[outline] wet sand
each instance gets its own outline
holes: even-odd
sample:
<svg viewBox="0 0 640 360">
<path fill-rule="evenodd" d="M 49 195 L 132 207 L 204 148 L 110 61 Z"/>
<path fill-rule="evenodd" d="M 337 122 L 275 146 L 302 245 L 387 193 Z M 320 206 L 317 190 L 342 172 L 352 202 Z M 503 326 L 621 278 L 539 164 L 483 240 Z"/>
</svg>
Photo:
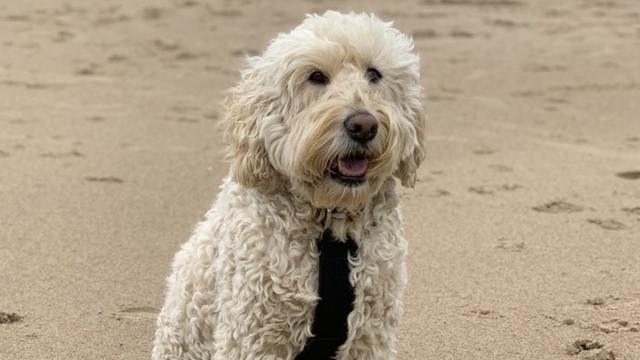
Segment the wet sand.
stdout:
<svg viewBox="0 0 640 360">
<path fill-rule="evenodd" d="M 414 37 L 421 57 L 428 114 L 427 158 L 415 190 L 402 190 L 402 202 L 410 246 L 410 282 L 400 334 L 398 359 L 640 359 L 640 45 L 640 3 L 634 1 L 433 0 L 385 2 L 278 1 L 274 2 L 154 1 L 51 1 L 43 2 L 19 1 L 0 3 L 0 327 L 0 359 L 149 359 L 155 316 L 161 304 L 171 258 L 209 206 L 226 171 L 217 123 L 224 91 L 236 81 L 245 55 L 259 53 L 273 36 L 298 24 L 305 13 L 329 9 L 373 11 Z"/>
</svg>

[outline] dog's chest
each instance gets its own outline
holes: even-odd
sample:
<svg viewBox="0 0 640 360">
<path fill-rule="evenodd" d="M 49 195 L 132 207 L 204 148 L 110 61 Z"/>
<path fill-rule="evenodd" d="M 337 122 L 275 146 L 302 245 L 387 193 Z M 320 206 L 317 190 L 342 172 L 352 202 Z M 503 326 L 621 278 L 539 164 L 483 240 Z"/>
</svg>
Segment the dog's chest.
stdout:
<svg viewBox="0 0 640 360">
<path fill-rule="evenodd" d="M 338 349 L 347 339 L 349 331 L 348 324 L 348 316 L 352 311 L 355 298 L 355 291 L 349 280 L 350 272 L 349 257 L 355 257 L 357 252 L 357 246 L 353 240 L 349 239 L 344 242 L 338 242 L 330 231 L 325 231 L 319 240 L 318 245 L 319 252 L 318 295 L 320 299 L 316 306 L 312 329 L 313 337 L 309 338 L 302 352 L 297 356 L 295 360 L 328 360 L 334 358 Z"/>
</svg>

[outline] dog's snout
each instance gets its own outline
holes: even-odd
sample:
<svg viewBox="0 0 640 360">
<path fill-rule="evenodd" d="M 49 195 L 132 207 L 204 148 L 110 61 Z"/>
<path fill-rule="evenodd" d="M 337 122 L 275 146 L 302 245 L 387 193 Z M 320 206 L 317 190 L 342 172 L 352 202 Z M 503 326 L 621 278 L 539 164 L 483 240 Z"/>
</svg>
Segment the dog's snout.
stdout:
<svg viewBox="0 0 640 360">
<path fill-rule="evenodd" d="M 347 118 L 344 123 L 345 128 L 349 136 L 356 141 L 363 144 L 374 139 L 378 131 L 378 122 L 372 114 L 366 112 L 362 112 L 351 115 Z"/>
</svg>

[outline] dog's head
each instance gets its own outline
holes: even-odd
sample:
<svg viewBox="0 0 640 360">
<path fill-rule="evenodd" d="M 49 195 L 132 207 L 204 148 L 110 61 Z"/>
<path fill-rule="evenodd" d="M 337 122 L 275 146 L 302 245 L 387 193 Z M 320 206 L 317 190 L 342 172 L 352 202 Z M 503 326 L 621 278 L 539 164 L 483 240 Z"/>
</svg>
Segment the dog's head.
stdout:
<svg viewBox="0 0 640 360">
<path fill-rule="evenodd" d="M 412 53 L 413 40 L 374 16 L 365 14 L 343 14 L 330 11 L 322 15 L 309 15 L 302 24 L 289 33 L 278 35 L 262 55 L 249 58 L 249 67 L 243 71 L 241 81 L 231 92 L 226 113 L 230 150 L 232 179 L 245 186 L 272 186 L 284 179 L 289 190 L 309 200 L 314 206 L 322 208 L 352 208 L 361 206 L 377 192 L 384 181 L 395 175 L 406 186 L 414 186 L 416 171 L 424 156 L 423 145 L 424 114 L 422 106 L 418 56 Z"/>
</svg>

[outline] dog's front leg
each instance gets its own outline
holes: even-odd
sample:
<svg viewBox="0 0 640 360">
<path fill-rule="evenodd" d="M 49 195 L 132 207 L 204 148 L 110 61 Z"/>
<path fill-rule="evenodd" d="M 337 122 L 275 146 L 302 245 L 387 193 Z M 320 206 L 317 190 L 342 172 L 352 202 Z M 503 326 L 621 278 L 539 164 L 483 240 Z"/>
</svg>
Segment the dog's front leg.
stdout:
<svg viewBox="0 0 640 360">
<path fill-rule="evenodd" d="M 288 248 L 274 250 L 275 247 L 281 247 L 277 243 L 265 244 L 249 235 L 243 235 L 244 247 L 235 248 L 234 256 L 226 259 L 225 264 L 219 267 L 217 272 L 222 275 L 218 282 L 217 321 L 215 332 L 215 353 L 214 360 L 292 360 L 303 348 L 309 333 L 313 315 L 313 308 L 317 299 L 315 282 L 308 279 L 317 277 L 311 256 L 308 252 L 293 254 L 287 253 Z M 270 249 L 257 252 L 254 244 L 262 249 Z"/>
<path fill-rule="evenodd" d="M 304 310 L 299 301 L 295 304 L 288 294 L 278 294 L 279 289 L 274 291 L 275 283 L 270 286 L 259 286 L 251 280 L 247 280 L 238 291 L 233 291 L 233 296 L 223 301 L 228 305 L 222 306 L 215 334 L 215 344 L 216 349 L 214 360 L 292 360 L 299 351 L 303 348 L 308 326 L 310 310 Z"/>
<path fill-rule="evenodd" d="M 261 320 L 256 316 L 237 316 L 234 321 L 228 321 L 218 324 L 215 337 L 216 341 L 216 351 L 213 360 L 288 360 L 292 358 L 287 356 L 288 346 L 283 340 L 286 329 L 282 328 L 278 329 L 273 326 L 265 326 Z"/>
</svg>

